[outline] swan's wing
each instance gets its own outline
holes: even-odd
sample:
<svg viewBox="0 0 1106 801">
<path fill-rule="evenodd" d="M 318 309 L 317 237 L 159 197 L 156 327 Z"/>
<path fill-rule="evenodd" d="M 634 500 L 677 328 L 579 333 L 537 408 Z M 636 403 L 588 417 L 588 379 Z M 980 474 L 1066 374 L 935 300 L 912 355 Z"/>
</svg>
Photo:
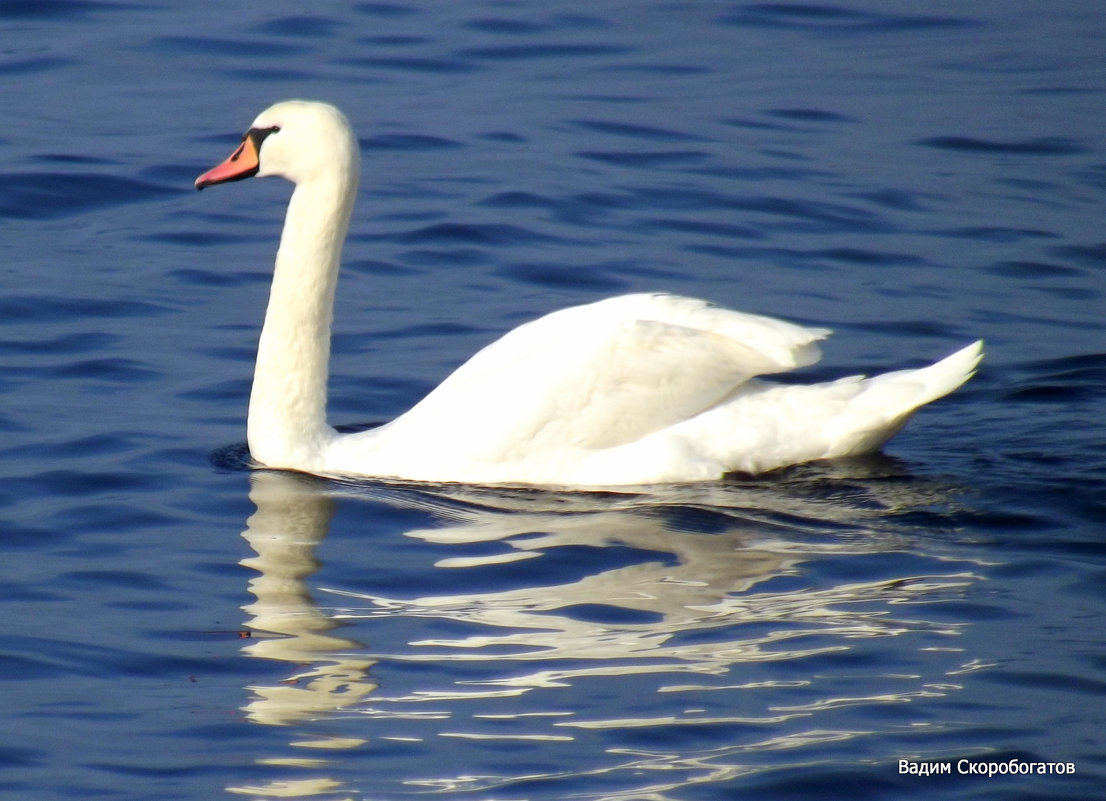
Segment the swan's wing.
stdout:
<svg viewBox="0 0 1106 801">
<path fill-rule="evenodd" d="M 621 321 L 603 336 L 577 349 L 578 359 L 558 351 L 538 360 L 547 366 L 534 377 L 535 384 L 544 379 L 543 395 L 547 408 L 532 420 L 535 436 L 543 435 L 574 446 L 594 449 L 618 446 L 687 419 L 719 403 L 750 377 L 779 368 L 751 347 L 717 333 L 653 320 Z M 525 403 L 532 395 L 520 393 L 519 401 Z"/>
<path fill-rule="evenodd" d="M 496 460 L 522 457 L 535 449 L 567 446 L 598 449 L 626 443 L 694 416 L 720 402 L 752 376 L 783 371 L 818 360 L 817 341 L 830 332 L 806 328 L 778 320 L 730 311 L 695 300 L 664 295 L 629 295 L 557 312 L 517 328 L 475 355 L 413 409 L 392 424 L 397 427 L 413 426 L 425 436 L 431 430 L 456 447 L 459 439 L 469 442 L 471 451 Z"/>
</svg>

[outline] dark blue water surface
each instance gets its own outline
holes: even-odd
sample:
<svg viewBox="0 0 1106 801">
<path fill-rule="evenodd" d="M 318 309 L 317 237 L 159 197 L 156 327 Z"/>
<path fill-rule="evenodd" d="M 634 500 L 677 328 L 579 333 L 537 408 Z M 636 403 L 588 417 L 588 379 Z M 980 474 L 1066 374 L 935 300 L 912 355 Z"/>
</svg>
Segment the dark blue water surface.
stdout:
<svg viewBox="0 0 1106 801">
<path fill-rule="evenodd" d="M 1106 775 L 1106 330 L 1106 19 L 1100 2 L 548 2 L 190 3 L 0 1 L 0 232 L 4 241 L 0 301 L 0 555 L 0 791 L 17 799 L 401 799 L 695 801 L 700 799 L 1103 798 Z M 669 290 L 837 330 L 811 379 L 922 364 L 980 336 L 989 342 L 984 370 L 960 392 L 926 411 L 878 458 L 643 494 L 570 494 L 327 482 L 245 469 L 241 447 L 253 354 L 288 185 L 271 179 L 196 194 L 191 179 L 224 157 L 261 108 L 294 95 L 337 102 L 359 130 L 366 163 L 336 311 L 331 417 L 341 424 L 385 420 L 407 408 L 467 355 L 506 329 L 553 308 L 632 290 Z M 1016 776 L 959 772 L 988 762 L 1034 768 Z M 949 776 L 899 772 L 920 764 L 950 765 Z M 1036 773 L 1036 763 L 1062 763 L 1075 773 Z"/>
</svg>

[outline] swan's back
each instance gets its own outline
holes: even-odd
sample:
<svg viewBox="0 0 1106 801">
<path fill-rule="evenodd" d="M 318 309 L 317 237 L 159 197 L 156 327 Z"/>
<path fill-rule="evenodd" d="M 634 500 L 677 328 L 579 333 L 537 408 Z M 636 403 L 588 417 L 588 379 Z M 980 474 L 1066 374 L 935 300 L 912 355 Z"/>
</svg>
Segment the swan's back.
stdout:
<svg viewBox="0 0 1106 801">
<path fill-rule="evenodd" d="M 523 450 L 538 451 L 566 445 L 594 449 L 625 444 L 687 419 L 717 404 L 753 375 L 784 371 L 819 359 L 816 341 L 829 332 L 718 308 L 697 300 L 658 294 L 624 296 L 561 310 L 519 327 L 474 355 L 413 409 L 391 425 L 408 431 L 437 432 L 443 440 L 472 439 L 472 447 L 494 460 L 509 459 Z M 461 414 L 468 433 L 442 430 L 462 422 Z"/>
</svg>

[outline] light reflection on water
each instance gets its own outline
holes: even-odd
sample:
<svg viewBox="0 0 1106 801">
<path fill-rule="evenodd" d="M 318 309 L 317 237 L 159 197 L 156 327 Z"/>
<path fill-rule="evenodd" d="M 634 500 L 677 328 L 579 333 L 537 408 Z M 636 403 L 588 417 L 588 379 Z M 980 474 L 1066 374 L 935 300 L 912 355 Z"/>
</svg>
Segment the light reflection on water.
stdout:
<svg viewBox="0 0 1106 801">
<path fill-rule="evenodd" d="M 867 498 L 835 502 L 749 487 L 680 488 L 680 499 L 648 495 L 544 495 L 335 485 L 279 472 L 252 473 L 250 497 L 256 508 L 243 535 L 257 554 L 241 563 L 258 572 L 248 587 L 257 600 L 244 607 L 253 636 L 243 654 L 293 665 L 292 671 L 278 683 L 250 685 L 244 711 L 254 724 L 289 727 L 288 754 L 257 759 L 277 771 L 271 782 L 227 788 L 257 798 L 352 797 L 341 779 L 327 775 L 328 751 L 367 751 L 380 742 L 419 744 L 440 738 L 485 744 L 588 748 L 590 758 L 565 760 L 574 770 L 552 767 L 530 772 L 526 761 L 483 755 L 483 765 L 419 763 L 419 770 L 440 770 L 440 775 L 398 775 L 387 778 L 403 791 L 487 792 L 493 788 L 601 776 L 611 783 L 601 798 L 663 798 L 675 788 L 767 770 L 769 762 L 741 758 L 755 752 L 803 753 L 804 747 L 879 735 L 879 727 L 840 727 L 837 712 L 939 698 L 959 690 L 955 675 L 979 668 L 955 638 L 966 624 L 950 619 L 926 620 L 929 605 L 960 598 L 980 577 L 960 562 L 952 570 L 857 580 L 828 580 L 807 566 L 812 561 L 895 549 L 904 533 L 877 529 L 877 521 L 891 509 L 934 503 L 939 492 L 918 482 L 866 484 Z M 480 556 L 444 556 L 434 563 L 437 571 L 497 570 L 576 546 L 620 549 L 636 559 L 565 580 L 563 570 L 509 589 L 434 594 L 419 586 L 403 597 L 324 587 L 342 607 L 328 611 L 315 601 L 309 579 L 321 566 L 316 554 L 338 505 L 361 498 L 433 512 L 440 526 L 407 530 L 408 537 L 445 550 L 483 543 Z M 867 641 L 904 635 L 923 638 L 916 658 L 876 659 L 870 668 L 862 658 L 826 685 L 856 691 L 824 697 L 818 676 L 835 672 L 825 658 L 857 651 Z M 694 493 L 728 494 L 730 508 L 701 506 L 709 531 L 682 529 L 669 512 L 678 502 L 684 524 Z M 841 529 L 849 518 L 857 536 L 804 536 L 794 521 L 816 509 L 822 527 L 831 506 Z M 425 683 L 409 676 L 407 688 L 378 687 L 374 666 L 434 665 Z M 401 623 L 406 646 L 393 653 L 373 649 L 373 627 Z M 356 718 L 362 737 L 321 732 L 321 721 Z M 787 516 L 788 528 L 739 514 L 737 508 L 759 506 L 762 518 Z M 750 670 L 764 663 L 796 665 L 776 678 Z M 311 777 L 286 778 L 289 767 L 310 770 Z M 718 746 L 719 730 L 733 731 L 733 743 Z M 344 630 L 369 635 L 367 643 L 342 635 Z"/>
</svg>

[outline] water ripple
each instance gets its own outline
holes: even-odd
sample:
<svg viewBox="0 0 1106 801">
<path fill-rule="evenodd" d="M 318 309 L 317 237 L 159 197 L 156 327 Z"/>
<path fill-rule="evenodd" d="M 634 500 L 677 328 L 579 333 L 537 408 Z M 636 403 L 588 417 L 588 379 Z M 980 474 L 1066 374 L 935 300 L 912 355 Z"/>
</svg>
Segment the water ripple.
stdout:
<svg viewBox="0 0 1106 801">
<path fill-rule="evenodd" d="M 740 10 L 721 16 L 718 20 L 724 24 L 746 27 L 779 28 L 830 33 L 843 32 L 858 33 L 899 32 L 903 33 L 928 30 L 964 29 L 976 27 L 980 24 L 971 18 L 928 15 L 884 14 L 830 5 L 818 5 L 794 3 L 761 3 L 744 5 Z"/>
<path fill-rule="evenodd" d="M 460 74 L 472 71 L 480 68 L 466 59 L 448 58 L 413 57 L 399 57 L 375 56 L 338 60 L 339 64 L 361 68 L 401 71 L 408 71 L 429 74 Z"/>
<path fill-rule="evenodd" d="M 1010 400 L 1055 403 L 1069 403 L 1079 401 L 1098 401 L 1106 397 L 1106 354 L 1084 354 L 1061 359 L 1049 360 L 1025 365 L 1021 368 L 1033 376 L 1010 391 L 1007 396 Z"/>
<path fill-rule="evenodd" d="M 398 235 L 397 241 L 408 243 L 451 243 L 489 245 L 508 245 L 516 243 L 555 242 L 560 239 L 517 226 L 506 224 L 482 224 L 438 223 Z"/>
<path fill-rule="evenodd" d="M 202 37 L 192 36 L 167 36 L 151 42 L 150 46 L 154 49 L 160 51 L 191 53 L 215 56 L 231 56 L 237 58 L 291 57 L 305 53 L 305 47 L 268 40 L 264 41 L 244 38 L 224 39 L 207 36 Z"/>
<path fill-rule="evenodd" d="M 39 57 L 33 58 L 0 62 L 0 74 L 13 77 L 44 72 L 71 67 L 79 62 L 72 59 L 57 57 Z"/>
<path fill-rule="evenodd" d="M 441 137 L 417 134 L 383 134 L 361 140 L 362 147 L 367 150 L 390 150 L 411 151 L 415 152 L 452 149 L 461 147 L 461 142 Z"/>
<path fill-rule="evenodd" d="M 624 271 L 625 265 L 588 264 L 575 267 L 561 263 L 535 262 L 525 262 L 505 265 L 495 270 L 494 274 L 516 281 L 537 286 L 555 288 L 588 287 L 608 292 L 619 292 L 629 288 L 629 282 L 623 278 L 610 273 L 620 270 Z"/>
<path fill-rule="evenodd" d="M 582 129 L 593 132 L 644 141 L 677 141 L 681 142 L 702 141 L 704 137 L 684 132 L 665 128 L 615 121 L 582 119 L 573 121 L 574 125 Z"/>
<path fill-rule="evenodd" d="M 639 169 L 653 170 L 672 165 L 681 165 L 698 161 L 709 157 L 708 153 L 700 151 L 657 151 L 653 152 L 597 151 L 582 151 L 574 154 L 579 157 L 604 163 Z"/>
<path fill-rule="evenodd" d="M 458 55 L 468 59 L 488 61 L 503 61 L 512 62 L 538 60 L 556 60 L 568 58 L 582 59 L 618 55 L 628 52 L 625 47 L 603 44 L 563 43 L 542 43 L 527 45 L 502 45 L 466 48 L 457 51 Z"/>
<path fill-rule="evenodd" d="M 298 15 L 269 20 L 257 26 L 253 30 L 260 34 L 304 38 L 332 38 L 340 27 L 340 23 L 336 19 L 320 16 Z"/>
<path fill-rule="evenodd" d="M 919 140 L 918 144 L 928 147 L 966 153 L 989 153 L 993 154 L 1038 156 L 1043 155 L 1076 155 L 1086 152 L 1086 147 L 1072 139 L 1053 137 L 1036 138 L 1019 141 L 999 141 L 960 136 L 938 136 Z"/>
<path fill-rule="evenodd" d="M 1106 242 L 1102 242 L 1091 245 L 1073 245 L 1057 246 L 1051 250 L 1058 255 L 1072 259 L 1082 264 L 1095 268 L 1106 267 Z"/>
<path fill-rule="evenodd" d="M 114 3 L 103 3 L 91 0 L 44 0 L 5 0 L 0 5 L 0 19 L 79 19 L 103 10 L 116 10 L 119 6 Z"/>
<path fill-rule="evenodd" d="M 176 194 L 181 191 L 121 176 L 92 173 L 25 172 L 0 174 L 0 216 L 18 219 L 53 219 L 126 203 L 142 203 Z"/>
<path fill-rule="evenodd" d="M 168 312 L 166 307 L 146 301 L 120 298 L 106 299 L 72 297 L 53 295 L 10 295 L 0 298 L 0 318 L 5 324 L 16 320 L 53 326 L 57 321 L 85 318 L 124 318 L 128 317 L 147 318 Z"/>
<path fill-rule="evenodd" d="M 465 27 L 478 31 L 500 35 L 516 36 L 543 33 L 554 30 L 556 26 L 545 22 L 497 17 L 487 17 L 470 20 L 465 23 Z"/>
</svg>

